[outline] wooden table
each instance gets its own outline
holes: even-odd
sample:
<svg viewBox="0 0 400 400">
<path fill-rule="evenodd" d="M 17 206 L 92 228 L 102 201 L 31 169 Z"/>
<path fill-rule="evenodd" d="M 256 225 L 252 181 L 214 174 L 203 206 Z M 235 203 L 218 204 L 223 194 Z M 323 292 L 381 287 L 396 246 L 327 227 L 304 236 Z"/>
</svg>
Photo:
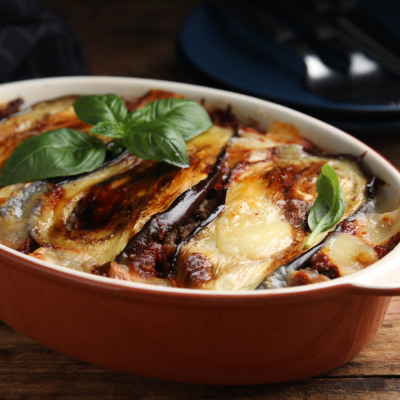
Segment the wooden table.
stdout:
<svg viewBox="0 0 400 400">
<path fill-rule="evenodd" d="M 4 324 L 0 323 L 0 399 L 156 399 L 229 399 L 244 400 L 279 399 L 400 399 L 400 300 L 393 299 L 382 327 L 373 341 L 362 353 L 349 363 L 324 375 L 298 382 L 272 385 L 245 387 L 212 387 L 164 382 L 106 370 L 73 359 L 53 351 L 31 340 Z M 86 50 L 91 73 L 98 75 L 133 76 L 182 81 L 189 81 L 176 63 L 175 46 L 180 26 L 186 15 L 200 1 L 192 0 L 144 0 L 140 1 L 126 0 L 70 0 L 63 2 L 55 0 L 41 0 L 63 17 L 81 36 Z M 379 136 L 363 136 L 363 140 L 383 154 L 400 168 L 400 141 L 394 134 Z"/>
</svg>

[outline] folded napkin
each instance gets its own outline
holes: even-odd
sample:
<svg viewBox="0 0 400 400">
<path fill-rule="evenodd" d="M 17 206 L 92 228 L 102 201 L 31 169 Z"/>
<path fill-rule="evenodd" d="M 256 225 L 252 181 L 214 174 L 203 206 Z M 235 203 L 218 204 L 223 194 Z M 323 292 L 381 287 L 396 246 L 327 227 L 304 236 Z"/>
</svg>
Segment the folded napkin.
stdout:
<svg viewBox="0 0 400 400">
<path fill-rule="evenodd" d="M 79 39 L 72 29 L 57 16 L 33 0 L 0 0 L 0 83 L 11 81 L 43 77 L 77 75 L 87 75 L 88 73 L 82 46 Z"/>
</svg>

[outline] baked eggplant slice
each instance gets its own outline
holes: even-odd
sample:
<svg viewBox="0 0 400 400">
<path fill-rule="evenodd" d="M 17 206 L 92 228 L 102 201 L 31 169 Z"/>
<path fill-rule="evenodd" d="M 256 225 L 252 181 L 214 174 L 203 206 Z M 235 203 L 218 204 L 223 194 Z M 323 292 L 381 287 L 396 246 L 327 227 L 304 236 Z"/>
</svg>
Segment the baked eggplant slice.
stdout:
<svg viewBox="0 0 400 400">
<path fill-rule="evenodd" d="M 213 290 L 253 290 L 273 271 L 304 252 L 304 245 L 309 235 L 305 222 L 309 210 L 317 195 L 315 185 L 323 165 L 327 162 L 337 171 L 346 202 L 346 210 L 342 218 L 346 218 L 354 213 L 368 201 L 367 186 L 369 179 L 362 169 L 357 159 L 345 156 L 331 156 L 323 153 L 312 151 L 300 145 L 282 145 L 277 148 L 254 149 L 246 152 L 248 159 L 234 168 L 228 190 L 225 209 L 218 217 L 181 248 L 176 264 L 173 277 L 177 286 Z M 323 240 L 329 232 L 323 232 L 317 238 L 314 245 Z M 236 152 L 234 146 L 228 150 L 228 155 Z"/>
<path fill-rule="evenodd" d="M 136 235 L 153 215 L 167 210 L 177 197 L 207 177 L 222 150 L 234 132 L 231 128 L 214 127 L 186 143 L 190 161 L 190 168 L 180 169 L 159 162 L 139 159 L 126 152 L 118 158 L 99 169 L 74 181 L 70 181 L 61 186 L 56 186 L 40 200 L 40 212 L 31 234 L 35 241 L 41 245 L 48 243 L 58 247 L 78 250 L 90 255 L 96 259 L 100 265 L 113 260 L 126 246 L 130 238 Z"/>
<path fill-rule="evenodd" d="M 90 130 L 91 126 L 84 123 L 77 118 L 72 106 L 79 96 L 69 96 L 45 102 L 38 103 L 28 110 L 24 112 L 11 117 L 0 122 L 0 172 L 7 159 L 21 142 L 29 138 L 51 130 L 62 128 L 69 128 L 79 130 L 86 133 Z"/>
<path fill-rule="evenodd" d="M 37 205 L 39 198 L 50 190 L 50 185 L 43 181 L 36 181 L 31 183 L 21 183 L 8 186 L 0 190 L 0 243 L 6 246 L 24 253 L 28 253 L 32 251 L 31 240 L 29 233 L 34 223 L 32 217 L 37 211 Z"/>
</svg>

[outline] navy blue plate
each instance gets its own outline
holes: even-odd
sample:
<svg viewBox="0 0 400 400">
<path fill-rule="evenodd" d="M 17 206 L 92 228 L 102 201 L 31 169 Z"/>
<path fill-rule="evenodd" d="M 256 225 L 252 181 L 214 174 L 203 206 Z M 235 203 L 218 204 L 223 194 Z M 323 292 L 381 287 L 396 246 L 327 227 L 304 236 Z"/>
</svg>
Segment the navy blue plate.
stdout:
<svg viewBox="0 0 400 400">
<path fill-rule="evenodd" d="M 304 87 L 305 66 L 299 57 L 289 50 L 265 38 L 233 16 L 217 12 L 205 5 L 195 9 L 184 23 L 180 37 L 180 53 L 186 64 L 202 82 L 267 99 L 308 113 L 322 119 L 353 122 L 363 120 L 364 122 L 381 120 L 386 122 L 400 120 L 400 104 L 383 105 L 373 104 L 350 104 L 331 101 L 309 91 Z M 384 0 L 379 1 L 365 0 L 362 5 L 373 10 L 375 17 L 385 21 L 388 27 L 400 35 L 400 26 L 397 20 L 400 13 L 400 1 Z"/>
</svg>

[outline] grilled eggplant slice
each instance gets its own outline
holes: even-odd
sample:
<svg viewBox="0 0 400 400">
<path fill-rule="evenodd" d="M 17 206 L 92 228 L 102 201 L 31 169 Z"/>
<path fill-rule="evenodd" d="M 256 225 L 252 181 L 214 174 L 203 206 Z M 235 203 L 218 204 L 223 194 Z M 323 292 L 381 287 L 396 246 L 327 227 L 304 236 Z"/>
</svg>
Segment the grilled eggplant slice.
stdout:
<svg viewBox="0 0 400 400">
<path fill-rule="evenodd" d="M 368 178 L 356 160 L 348 157 L 330 156 L 322 153 L 314 154 L 299 145 L 283 145 L 278 148 L 257 149 L 247 153 L 247 161 L 238 165 L 233 171 L 232 178 L 227 194 L 226 207 L 219 217 L 194 237 L 183 247 L 177 260 L 174 276 L 175 282 L 179 286 L 216 290 L 253 290 L 275 269 L 304 252 L 304 245 L 309 234 L 305 224 L 307 214 L 317 195 L 315 185 L 323 165 L 328 162 L 337 171 L 346 202 L 346 209 L 343 219 L 357 211 L 368 199 L 367 189 Z M 317 238 L 316 243 L 320 242 L 329 232 L 323 232 Z M 202 282 L 198 277 L 202 270 Z M 261 155 L 265 158 L 260 162 Z"/>
<path fill-rule="evenodd" d="M 0 243 L 5 245 L 13 249 L 26 253 L 30 252 L 31 250 L 29 233 L 34 223 L 34 217 L 38 211 L 37 208 L 37 203 L 40 197 L 50 190 L 50 185 L 43 181 L 37 181 L 30 183 L 22 183 L 11 185 L 0 190 Z"/>
<path fill-rule="evenodd" d="M 41 245 L 48 243 L 58 247 L 75 249 L 91 255 L 101 264 L 111 261 L 125 248 L 130 238 L 139 232 L 152 215 L 165 211 L 178 196 L 207 177 L 214 165 L 221 151 L 234 133 L 232 129 L 215 127 L 186 143 L 191 164 L 189 168 L 180 169 L 155 161 L 139 159 L 126 152 L 118 158 L 94 172 L 60 186 L 55 186 L 53 190 L 41 198 L 40 208 L 41 212 L 36 224 L 31 233 L 32 237 Z"/>
<path fill-rule="evenodd" d="M 38 103 L 29 110 L 9 118 L 0 123 L 0 172 L 7 159 L 21 142 L 29 138 L 51 130 L 62 128 L 69 128 L 79 130 L 86 133 L 90 130 L 91 126 L 84 123 L 77 118 L 72 106 L 79 96 L 70 96 L 57 99 L 51 101 Z"/>
</svg>

